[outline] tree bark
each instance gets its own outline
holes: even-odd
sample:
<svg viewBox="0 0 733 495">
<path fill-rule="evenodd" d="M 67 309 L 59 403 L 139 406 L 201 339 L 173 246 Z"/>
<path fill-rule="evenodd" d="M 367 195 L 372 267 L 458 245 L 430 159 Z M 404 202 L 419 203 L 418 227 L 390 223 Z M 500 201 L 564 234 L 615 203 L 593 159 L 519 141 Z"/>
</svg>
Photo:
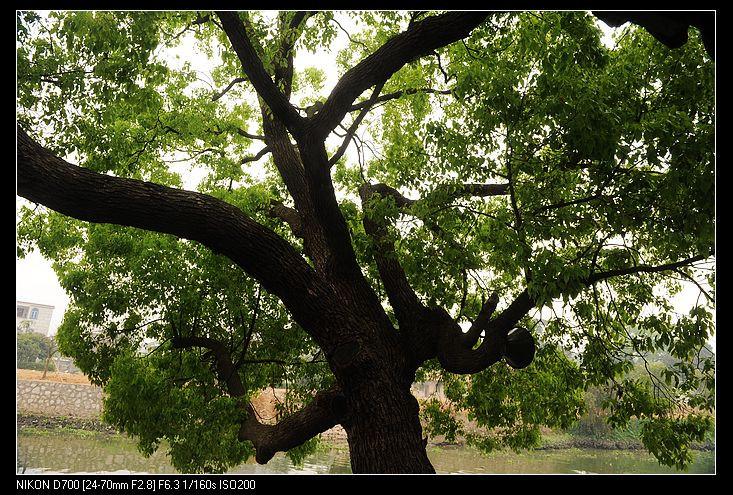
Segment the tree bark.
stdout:
<svg viewBox="0 0 733 495">
<path fill-rule="evenodd" d="M 410 392 L 409 386 L 400 388 L 391 383 L 369 380 L 365 380 L 357 390 L 352 389 L 346 397 L 352 421 L 344 425 L 349 445 L 352 471 L 356 473 L 435 473 L 427 454 L 419 417 L 419 404 Z"/>
</svg>

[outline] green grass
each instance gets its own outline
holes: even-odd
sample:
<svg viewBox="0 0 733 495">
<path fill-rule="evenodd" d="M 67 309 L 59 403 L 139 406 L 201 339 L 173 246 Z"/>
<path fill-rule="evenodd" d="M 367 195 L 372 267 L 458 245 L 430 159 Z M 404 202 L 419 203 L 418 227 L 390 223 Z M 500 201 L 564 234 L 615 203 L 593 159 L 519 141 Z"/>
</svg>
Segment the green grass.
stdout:
<svg viewBox="0 0 733 495">
<path fill-rule="evenodd" d="M 66 426 L 53 428 L 48 428 L 32 426 L 21 426 L 18 431 L 23 434 L 39 436 L 55 436 L 72 435 L 80 437 L 108 436 L 111 434 L 89 430 L 74 428 Z"/>
</svg>

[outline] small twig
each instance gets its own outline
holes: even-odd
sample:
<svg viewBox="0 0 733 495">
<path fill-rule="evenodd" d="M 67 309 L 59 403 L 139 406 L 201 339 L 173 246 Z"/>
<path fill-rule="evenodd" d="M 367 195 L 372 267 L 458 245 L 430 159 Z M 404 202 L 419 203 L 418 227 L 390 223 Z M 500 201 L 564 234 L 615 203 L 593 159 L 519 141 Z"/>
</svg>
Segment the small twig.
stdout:
<svg viewBox="0 0 733 495">
<path fill-rule="evenodd" d="M 335 18 L 333 18 L 329 19 L 336 23 L 340 30 L 345 33 L 350 42 L 356 44 L 360 45 L 364 48 L 368 50 L 368 46 L 364 43 L 360 41 L 356 40 L 353 39 L 350 35 Z"/>
<path fill-rule="evenodd" d="M 151 351 L 144 355 L 143 358 L 147 358 L 148 357 L 160 349 L 165 344 L 170 341 L 173 337 L 166 339 L 157 346 Z"/>
<path fill-rule="evenodd" d="M 242 351 L 238 360 L 234 365 L 235 369 L 239 369 L 244 362 L 244 358 L 250 345 L 260 307 L 261 297 L 262 293 L 261 289 L 261 285 L 258 284 L 257 294 L 252 316 L 246 336 L 244 338 Z M 241 318 L 242 323 L 244 323 L 244 316 L 242 313 Z"/>
<path fill-rule="evenodd" d="M 329 165 L 332 166 L 342 157 L 345 152 L 359 125 L 366 115 L 371 105 L 365 106 L 347 131 L 347 135 L 337 152 L 332 157 L 329 161 Z M 376 85 L 368 102 L 373 104 L 376 100 L 385 83 L 384 81 Z"/>
<path fill-rule="evenodd" d="M 221 91 L 213 96 L 211 102 L 216 101 L 225 95 L 232 87 L 238 83 L 244 82 L 248 80 L 247 79 L 243 77 L 239 77 L 234 79 Z"/>
<path fill-rule="evenodd" d="M 238 127 L 237 132 L 240 136 L 246 137 L 250 139 L 260 140 L 264 141 L 265 137 L 260 135 L 252 134 L 249 133 L 239 128 Z"/>
<path fill-rule="evenodd" d="M 714 298 L 692 277 L 679 269 L 675 269 L 674 271 L 682 276 L 686 279 L 690 281 L 697 286 L 701 293 L 712 303 L 714 302 Z"/>
<path fill-rule="evenodd" d="M 266 154 L 270 152 L 270 150 L 269 146 L 266 146 L 260 150 L 255 156 L 247 157 L 243 158 L 240 163 L 243 165 L 250 162 L 254 162 L 259 160 L 260 159 Z"/>
<path fill-rule="evenodd" d="M 434 51 L 433 54 L 436 58 L 439 69 L 443 75 L 445 84 L 448 84 L 452 76 L 449 76 L 444 69 L 441 62 L 440 54 L 436 51 Z"/>
</svg>

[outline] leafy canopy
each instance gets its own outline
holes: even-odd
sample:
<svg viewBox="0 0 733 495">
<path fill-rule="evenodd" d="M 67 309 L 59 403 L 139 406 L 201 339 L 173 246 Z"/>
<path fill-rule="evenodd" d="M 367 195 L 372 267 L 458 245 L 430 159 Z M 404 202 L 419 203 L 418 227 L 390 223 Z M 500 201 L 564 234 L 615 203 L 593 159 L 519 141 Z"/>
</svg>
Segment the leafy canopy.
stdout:
<svg viewBox="0 0 733 495">
<path fill-rule="evenodd" d="M 671 51 L 632 25 L 617 34 L 612 48 L 605 46 L 593 16 L 579 12 L 495 14 L 467 38 L 407 64 L 386 82 L 381 94 L 404 93 L 377 105 L 361 124 L 350 149 L 333 167 L 332 176 L 363 272 L 387 305 L 362 216 L 357 189 L 365 182 L 384 183 L 417 200 L 405 211 L 388 198 L 370 204 L 372 216 L 385 219 L 398 257 L 416 294 L 469 325 L 492 290 L 507 304 L 526 287 L 538 306 L 521 322 L 535 334 L 539 351 L 531 367 L 516 371 L 501 363 L 473 376 L 452 375 L 432 361 L 425 364 L 416 378 L 442 380 L 450 404 L 430 402 L 422 409 L 430 434 L 463 435 L 480 448 L 537 446 L 540 426 L 568 427 L 583 413 L 583 390 L 591 385 L 607 388 L 611 425 L 624 426 L 633 416 L 644 422 L 643 443 L 665 464 L 683 467 L 691 460 L 688 444 L 714 425 L 714 362 L 699 353 L 713 334 L 713 273 L 708 263 L 606 278 L 589 286 L 592 274 L 714 257 L 714 67 L 694 33 L 684 47 Z M 46 209 L 23 207 L 18 215 L 18 255 L 36 247 L 50 260 L 72 301 L 58 334 L 59 345 L 95 383 L 107 385 L 106 419 L 139 438 L 141 451 L 151 454 L 164 439 L 178 470 L 223 471 L 253 454 L 247 443 L 237 442 L 238 413 L 201 349 L 172 349 L 171 339 L 184 331 L 226 341 L 249 395 L 266 387 L 287 386 L 284 412 L 300 406 L 333 379 L 320 351 L 279 302 L 230 261 L 191 241 L 131 228 L 81 222 Z M 241 79 L 241 66 L 213 15 L 193 12 L 17 12 L 18 121 L 51 150 L 95 171 L 198 190 L 229 202 L 300 247 L 300 240 L 268 211 L 273 203 L 292 203 L 268 155 L 252 160 L 261 149 L 262 119 L 253 88 Z M 301 109 L 328 95 L 328 70 L 343 73 L 409 24 L 414 12 L 322 12 L 311 17 L 296 35 L 296 70 L 291 101 Z M 278 43 L 291 13 L 249 13 L 245 14 L 266 68 L 272 72 Z M 669 352 L 677 361 L 656 381 L 631 378 L 632 362 L 660 350 Z M 464 183 L 510 183 L 510 195 L 470 198 L 453 194 Z M 670 301 L 687 280 L 695 280 L 702 293 L 688 314 L 678 314 Z M 333 134 L 327 144 L 332 155 L 342 141 Z M 310 66 L 297 57 L 318 52 Z M 290 454 L 300 460 L 312 443 Z M 475 427 L 466 430 L 458 417 L 466 417 Z"/>
</svg>

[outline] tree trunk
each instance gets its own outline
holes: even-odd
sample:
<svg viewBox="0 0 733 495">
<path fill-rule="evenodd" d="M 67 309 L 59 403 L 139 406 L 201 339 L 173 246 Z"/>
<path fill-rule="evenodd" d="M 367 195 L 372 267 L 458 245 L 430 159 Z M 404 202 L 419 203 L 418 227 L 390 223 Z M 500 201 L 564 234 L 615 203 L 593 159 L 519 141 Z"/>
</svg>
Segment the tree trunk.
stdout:
<svg viewBox="0 0 733 495">
<path fill-rule="evenodd" d="M 352 472 L 357 473 L 435 473 L 434 469 L 427 455 L 419 417 L 419 405 L 407 387 L 399 387 L 392 383 L 368 382 L 356 392 L 351 392 L 346 398 L 350 413 L 350 421 L 344 425 L 347 435 L 350 452 Z"/>
</svg>

